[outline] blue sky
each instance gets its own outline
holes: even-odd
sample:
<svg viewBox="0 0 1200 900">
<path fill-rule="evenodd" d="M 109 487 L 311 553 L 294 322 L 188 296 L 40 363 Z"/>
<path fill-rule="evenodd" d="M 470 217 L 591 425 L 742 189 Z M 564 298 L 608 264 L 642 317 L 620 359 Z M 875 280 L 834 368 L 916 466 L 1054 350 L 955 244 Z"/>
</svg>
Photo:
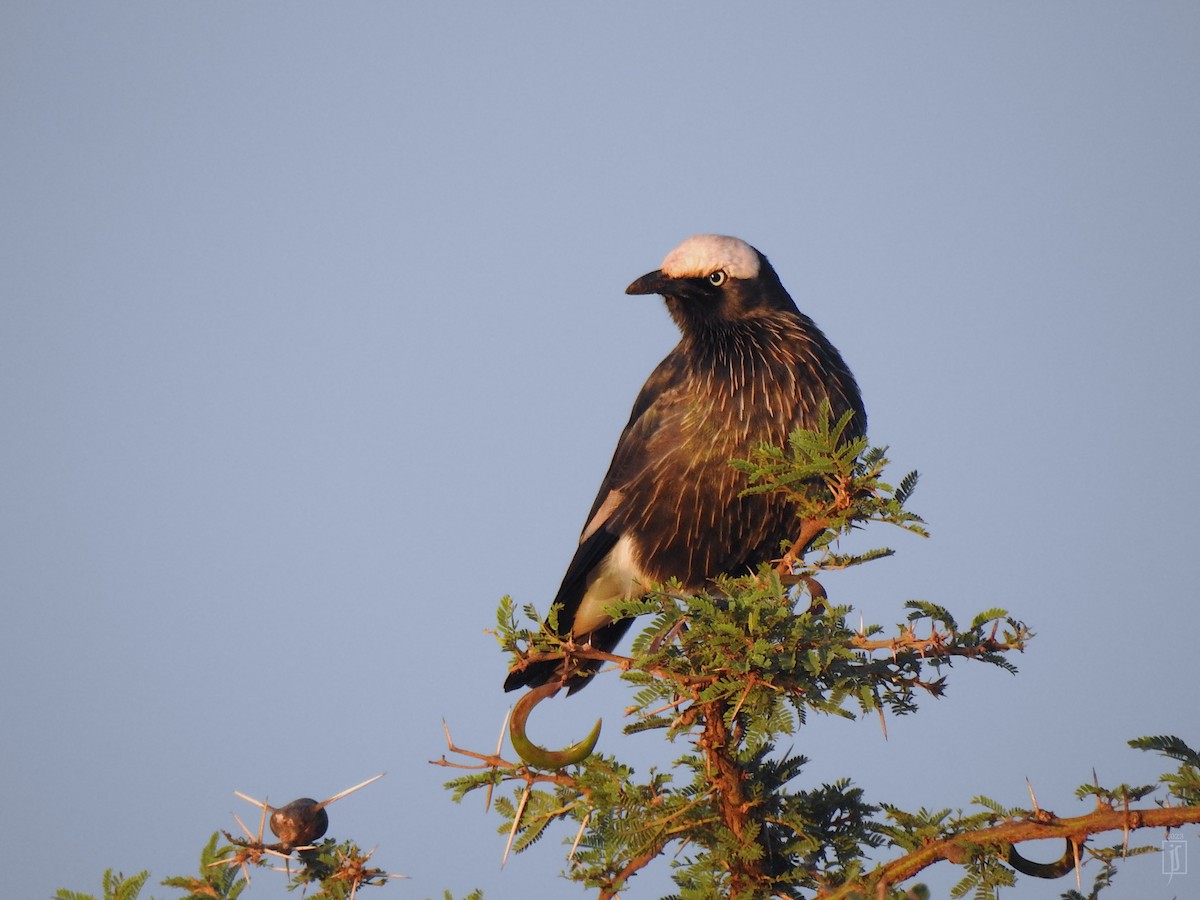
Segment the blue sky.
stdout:
<svg viewBox="0 0 1200 900">
<path fill-rule="evenodd" d="M 766 252 L 798 303 L 837 344 L 863 386 L 874 440 L 923 478 L 912 505 L 931 522 L 932 541 L 885 534 L 900 555 L 825 585 L 872 621 L 898 622 L 905 598 L 936 600 L 962 615 L 1003 605 L 1038 631 L 1017 676 L 955 667 L 947 697 L 880 733 L 877 722 L 813 721 L 796 739 L 814 782 L 851 774 L 873 800 L 934 807 L 966 805 L 977 792 L 1020 806 L 1030 779 L 1044 808 L 1079 815 L 1073 787 L 1087 780 L 1148 782 L 1168 766 L 1124 746 L 1139 734 L 1173 732 L 1200 745 L 1194 690 L 1197 405 L 1200 257 L 1200 8 L 1193 3 L 835 4 L 320 4 L 7 3 L 0 7 L 0 595 L 5 615 L 0 702 L 6 896 L 40 898 L 60 887 L 96 891 L 104 868 L 189 873 L 208 834 L 254 812 L 231 792 L 282 801 L 331 794 L 384 770 L 388 777 L 332 807 L 332 833 L 376 846 L 379 864 L 412 877 L 374 895 L 422 898 L 483 887 L 489 897 L 587 895 L 557 877 L 565 850 L 551 838 L 499 870 L 503 840 L 475 801 L 457 807 L 441 788 L 442 718 L 462 745 L 491 748 L 505 713 L 504 660 L 485 633 L 501 594 L 545 606 L 557 585 L 638 386 L 677 336 L 659 300 L 621 293 L 687 235 L 734 233 Z M 619 737 L 624 688 L 612 682 L 539 713 L 537 737 L 572 740 L 603 714 L 602 749 L 647 762 L 661 757 L 651 736 Z M 1146 900 L 1189 894 L 1149 857 L 1131 862 L 1117 884 Z M 658 897 L 670 889 L 664 870 L 638 878 L 627 897 Z M 1023 883 L 1015 897 L 1054 897 L 1071 885 Z M 252 896 L 283 895 L 265 874 Z"/>
</svg>

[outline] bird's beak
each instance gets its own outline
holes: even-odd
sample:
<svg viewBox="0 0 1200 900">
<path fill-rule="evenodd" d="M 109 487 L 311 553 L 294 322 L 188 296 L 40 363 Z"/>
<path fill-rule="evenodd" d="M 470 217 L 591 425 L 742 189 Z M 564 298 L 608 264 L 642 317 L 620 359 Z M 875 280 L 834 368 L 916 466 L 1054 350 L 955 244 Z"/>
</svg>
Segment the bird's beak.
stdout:
<svg viewBox="0 0 1200 900">
<path fill-rule="evenodd" d="M 631 295 L 665 294 L 672 280 L 660 270 L 656 270 L 637 279 L 627 287 L 625 293 Z"/>
</svg>

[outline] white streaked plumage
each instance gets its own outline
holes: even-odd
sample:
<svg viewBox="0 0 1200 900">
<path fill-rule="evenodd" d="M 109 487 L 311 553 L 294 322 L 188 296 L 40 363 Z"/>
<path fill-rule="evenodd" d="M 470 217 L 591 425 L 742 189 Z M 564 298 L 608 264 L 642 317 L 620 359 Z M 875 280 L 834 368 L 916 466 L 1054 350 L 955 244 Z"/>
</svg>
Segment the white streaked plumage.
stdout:
<svg viewBox="0 0 1200 900">
<path fill-rule="evenodd" d="M 705 277 L 719 270 L 724 270 L 731 278 L 750 279 L 757 277 L 760 266 L 758 253 L 749 244 L 735 237 L 711 234 L 699 234 L 686 239 L 666 256 L 661 266 L 661 271 L 671 278 Z"/>
<path fill-rule="evenodd" d="M 641 596 L 650 586 L 676 579 L 684 592 L 702 591 L 721 573 L 745 573 L 777 558 L 784 543 L 794 540 L 796 510 L 780 495 L 744 495 L 745 477 L 727 462 L 746 458 L 761 441 L 779 447 L 796 427 L 813 427 L 822 402 L 829 401 L 834 417 L 852 411 L 851 438 L 865 433 L 866 415 L 856 383 L 837 351 L 808 317 L 800 313 L 764 256 L 744 241 L 728 236 L 702 234 L 688 238 L 666 256 L 660 269 L 638 278 L 625 290 L 628 295 L 661 295 L 681 332 L 681 341 L 654 370 L 639 393 L 553 603 L 559 608 L 555 626 L 558 636 L 599 651 L 613 652 L 632 620 L 612 620 L 604 610 L 617 599 Z M 538 653 L 514 667 L 505 680 L 505 690 L 559 683 L 573 693 L 588 684 L 600 661 Z"/>
</svg>

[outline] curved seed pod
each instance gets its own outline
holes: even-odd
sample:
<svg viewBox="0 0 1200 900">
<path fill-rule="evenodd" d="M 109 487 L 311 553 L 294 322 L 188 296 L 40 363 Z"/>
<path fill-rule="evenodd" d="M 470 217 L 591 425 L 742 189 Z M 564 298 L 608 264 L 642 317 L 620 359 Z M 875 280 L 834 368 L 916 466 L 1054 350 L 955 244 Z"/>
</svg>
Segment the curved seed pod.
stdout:
<svg viewBox="0 0 1200 900">
<path fill-rule="evenodd" d="M 382 778 L 384 773 L 373 777 L 320 802 L 308 797 L 298 799 L 282 807 L 277 808 L 235 790 L 234 795 L 261 808 L 265 817 L 270 812 L 269 822 L 271 830 L 279 839 L 278 848 L 288 852 L 310 844 L 322 837 L 328 829 L 329 821 L 325 808 L 334 802 Z M 260 825 L 257 841 L 262 841 L 262 826 Z"/>
<path fill-rule="evenodd" d="M 1007 863 L 1019 872 L 1028 876 L 1046 879 L 1053 879 L 1061 877 L 1071 871 L 1075 865 L 1075 849 L 1071 840 L 1067 839 L 1064 855 L 1058 860 L 1050 863 L 1036 863 L 1025 858 L 1018 853 L 1015 846 L 1010 846 L 1007 856 Z"/>
<path fill-rule="evenodd" d="M 518 755 L 527 765 L 543 769 L 556 770 L 582 761 L 592 753 L 600 735 L 602 720 L 598 719 L 590 733 L 582 740 L 561 750 L 551 751 L 534 744 L 525 733 L 527 719 L 533 708 L 543 700 L 558 692 L 560 685 L 552 683 L 540 686 L 526 693 L 514 706 L 509 728 L 511 742 Z"/>
<path fill-rule="evenodd" d="M 279 839 L 281 845 L 289 851 L 296 847 L 308 845 L 321 838 L 328 830 L 329 820 L 324 807 L 327 803 L 308 798 L 300 798 L 284 806 L 273 810 L 269 820 L 270 829 Z"/>
</svg>

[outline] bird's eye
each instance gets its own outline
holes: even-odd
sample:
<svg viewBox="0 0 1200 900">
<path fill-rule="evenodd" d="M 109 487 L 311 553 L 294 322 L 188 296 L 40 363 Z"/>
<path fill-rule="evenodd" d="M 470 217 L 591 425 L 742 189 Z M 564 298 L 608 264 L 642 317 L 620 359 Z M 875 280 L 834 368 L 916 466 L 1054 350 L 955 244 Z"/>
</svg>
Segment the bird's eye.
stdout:
<svg viewBox="0 0 1200 900">
<path fill-rule="evenodd" d="M 724 285 L 728 279 L 727 273 L 723 270 L 717 270 L 709 275 L 708 279 L 711 284 L 717 287 Z"/>
</svg>

